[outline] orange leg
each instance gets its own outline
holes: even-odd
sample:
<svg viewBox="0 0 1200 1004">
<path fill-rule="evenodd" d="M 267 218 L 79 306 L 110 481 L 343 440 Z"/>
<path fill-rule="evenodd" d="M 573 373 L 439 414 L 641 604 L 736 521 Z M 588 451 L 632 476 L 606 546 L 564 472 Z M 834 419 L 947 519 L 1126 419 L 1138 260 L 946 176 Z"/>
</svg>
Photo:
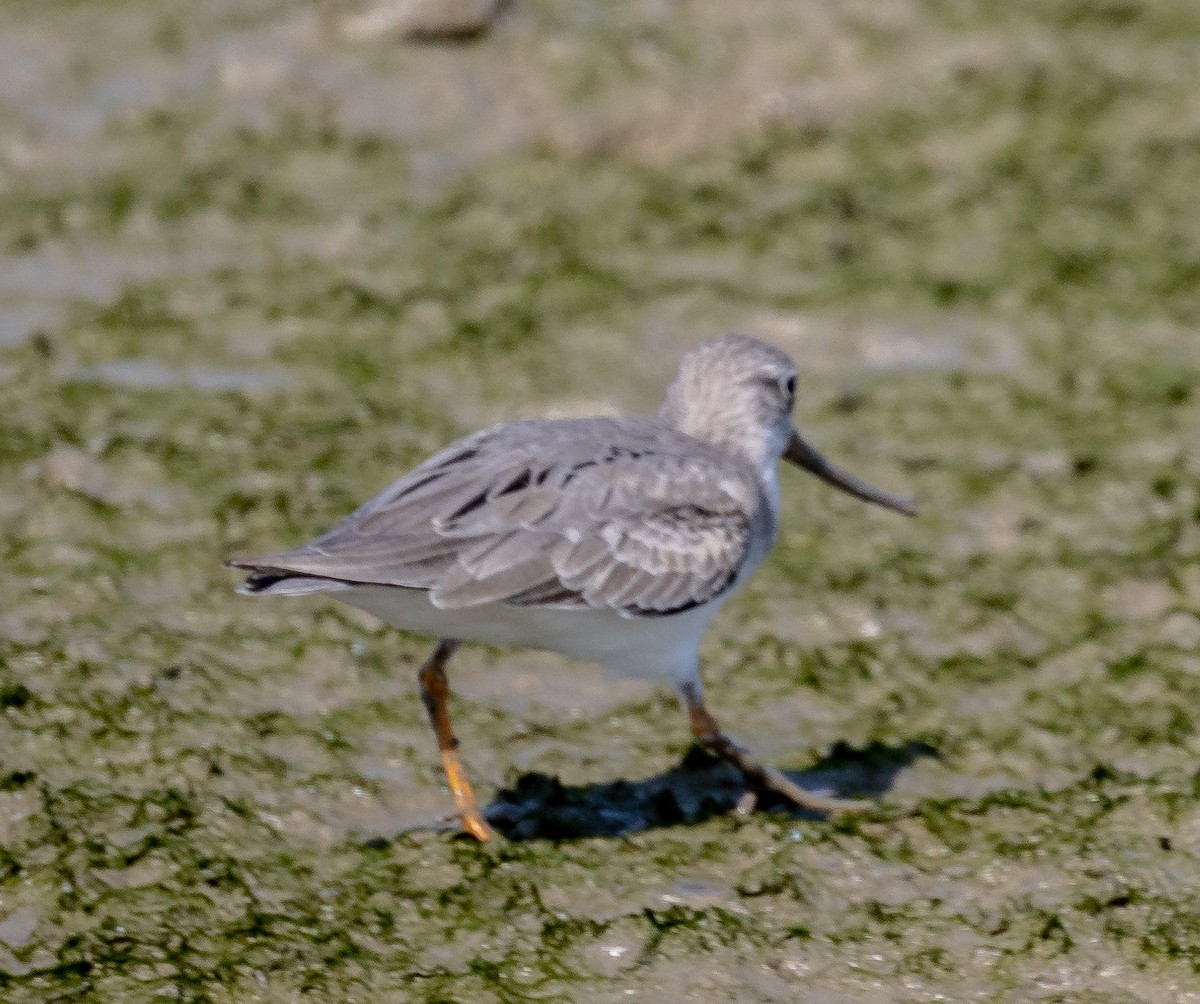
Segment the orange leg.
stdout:
<svg viewBox="0 0 1200 1004">
<path fill-rule="evenodd" d="M 458 646 L 458 642 L 448 639 L 440 639 L 434 651 L 418 672 L 423 700 L 436 737 L 443 765 L 454 801 L 464 829 L 479 841 L 485 842 L 493 838 L 494 832 L 484 818 L 457 752 L 459 743 L 453 732 L 447 702 L 449 690 L 444 667 Z"/>
<path fill-rule="evenodd" d="M 688 681 L 681 684 L 679 689 L 688 710 L 692 733 L 696 741 L 719 757 L 733 764 L 742 773 L 748 788 L 749 800 L 739 805 L 739 811 L 751 811 L 759 794 L 769 791 L 783 797 L 798 807 L 826 814 L 865 811 L 873 806 L 869 801 L 834 798 L 820 795 L 803 789 L 777 769 L 761 763 L 745 748 L 724 734 L 704 704 L 701 690 L 697 682 Z"/>
</svg>

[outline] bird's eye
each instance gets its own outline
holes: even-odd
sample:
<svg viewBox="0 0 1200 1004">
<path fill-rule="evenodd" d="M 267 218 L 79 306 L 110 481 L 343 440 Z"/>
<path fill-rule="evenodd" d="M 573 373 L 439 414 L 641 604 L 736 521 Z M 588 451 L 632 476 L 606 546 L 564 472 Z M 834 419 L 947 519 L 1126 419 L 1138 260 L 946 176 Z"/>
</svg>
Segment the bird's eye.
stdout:
<svg viewBox="0 0 1200 1004">
<path fill-rule="evenodd" d="M 790 398 L 794 397 L 796 385 L 796 378 L 794 375 L 788 377 L 784 385 L 784 388 L 788 397 Z"/>
</svg>

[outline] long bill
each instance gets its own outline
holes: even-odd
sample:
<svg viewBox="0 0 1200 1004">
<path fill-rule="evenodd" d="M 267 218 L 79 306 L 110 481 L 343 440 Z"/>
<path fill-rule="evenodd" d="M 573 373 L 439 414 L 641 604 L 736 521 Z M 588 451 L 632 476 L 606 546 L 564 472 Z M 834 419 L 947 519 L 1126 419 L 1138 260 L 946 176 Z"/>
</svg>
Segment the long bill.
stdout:
<svg viewBox="0 0 1200 1004">
<path fill-rule="evenodd" d="M 784 458 L 815 475 L 827 483 L 858 499 L 884 507 L 911 517 L 918 513 L 914 502 L 883 491 L 836 467 L 794 431 L 784 454 Z"/>
</svg>

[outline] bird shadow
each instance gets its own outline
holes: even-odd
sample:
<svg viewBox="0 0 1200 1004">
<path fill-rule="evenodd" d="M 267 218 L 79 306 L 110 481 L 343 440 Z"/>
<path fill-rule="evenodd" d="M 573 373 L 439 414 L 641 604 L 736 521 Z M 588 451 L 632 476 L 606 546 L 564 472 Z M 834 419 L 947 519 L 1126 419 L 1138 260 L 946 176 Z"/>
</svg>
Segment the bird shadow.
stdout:
<svg viewBox="0 0 1200 1004">
<path fill-rule="evenodd" d="M 640 780 L 619 780 L 578 786 L 564 785 L 557 777 L 537 772 L 522 775 L 511 787 L 500 790 L 485 810 L 487 820 L 510 840 L 561 839 L 625 835 L 657 828 L 694 824 L 734 810 L 747 790 L 739 770 L 698 746 L 692 746 L 677 765 L 660 774 Z M 924 742 L 912 742 L 896 747 L 873 741 L 860 749 L 838 742 L 825 757 L 806 770 L 785 773 L 805 790 L 878 798 L 891 789 L 897 776 L 919 759 L 939 756 L 936 750 Z M 784 812 L 795 819 L 821 819 L 821 813 L 794 807 L 779 797 L 767 795 L 758 801 L 757 811 Z"/>
</svg>

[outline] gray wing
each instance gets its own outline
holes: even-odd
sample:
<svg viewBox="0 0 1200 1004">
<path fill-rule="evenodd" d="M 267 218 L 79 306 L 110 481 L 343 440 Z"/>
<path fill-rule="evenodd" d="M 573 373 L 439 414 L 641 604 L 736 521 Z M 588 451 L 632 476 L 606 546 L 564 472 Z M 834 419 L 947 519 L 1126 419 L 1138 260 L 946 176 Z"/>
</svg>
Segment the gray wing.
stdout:
<svg viewBox="0 0 1200 1004">
<path fill-rule="evenodd" d="M 739 463 L 688 438 L 626 421 L 585 420 L 510 424 L 470 436 L 426 461 L 320 538 L 294 551 L 230 562 L 253 572 L 247 584 L 251 591 L 293 577 L 427 589 L 434 604 L 444 609 L 494 602 L 524 605 L 605 608 L 640 614 L 670 613 L 702 604 L 731 586 L 746 554 L 759 499 L 753 478 Z"/>
</svg>

